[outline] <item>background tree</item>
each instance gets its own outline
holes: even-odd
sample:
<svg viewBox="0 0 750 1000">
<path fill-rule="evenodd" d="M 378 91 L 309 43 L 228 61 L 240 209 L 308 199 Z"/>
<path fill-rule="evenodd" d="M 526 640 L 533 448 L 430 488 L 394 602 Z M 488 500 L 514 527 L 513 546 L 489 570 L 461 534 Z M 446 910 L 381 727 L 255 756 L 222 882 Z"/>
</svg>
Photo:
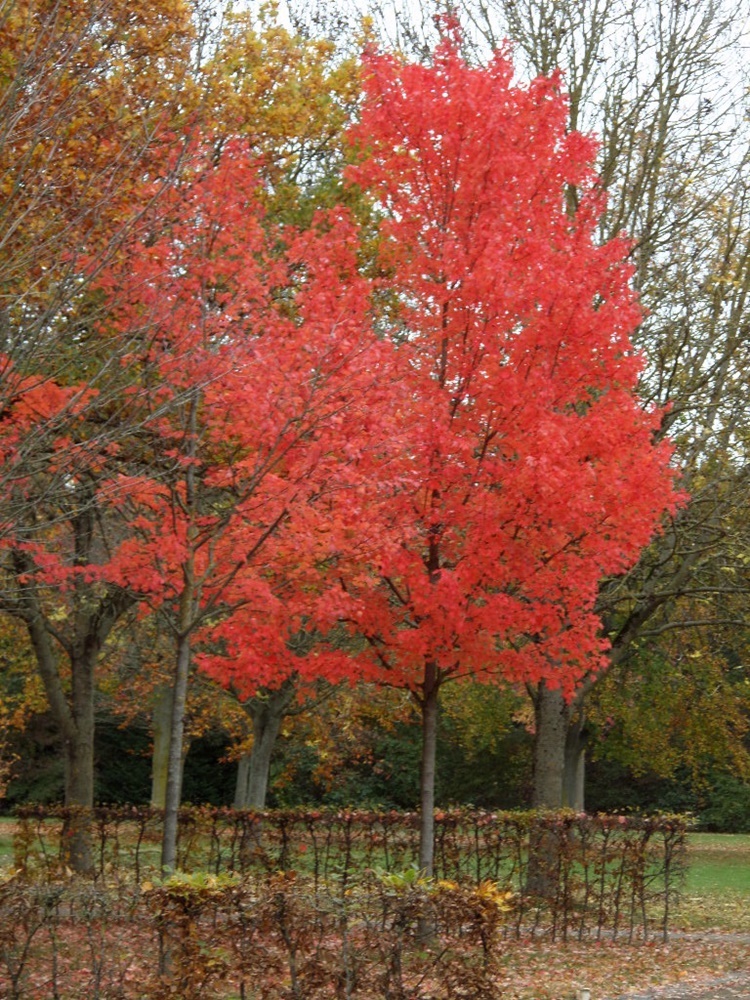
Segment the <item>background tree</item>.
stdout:
<svg viewBox="0 0 750 1000">
<path fill-rule="evenodd" d="M 7 408 L 2 428 L 4 446 L 12 448 L 15 437 L 43 419 L 49 426 L 68 429 L 51 444 L 44 470 L 38 461 L 35 477 L 16 481 L 14 491 L 24 498 L 16 509 L 25 512 L 23 519 L 16 517 L 0 545 L 0 608 L 25 626 L 48 701 L 63 742 L 66 805 L 87 808 L 93 805 L 94 782 L 93 759 L 95 672 L 103 647 L 117 621 L 134 603 L 134 598 L 124 587 L 106 581 L 105 568 L 117 543 L 117 529 L 99 518 L 95 498 L 109 456 L 93 453 L 86 438 L 84 416 L 76 426 L 67 411 L 70 394 L 43 380 L 32 387 L 24 383 L 17 404 Z M 90 863 L 85 822 L 73 822 L 66 842 L 71 865 L 85 871 Z M 68 469 L 65 494 L 56 488 L 61 467 Z M 77 446 L 80 442 L 91 464 L 84 466 Z M 54 485 L 46 492 L 50 479 Z"/>
<path fill-rule="evenodd" d="M 96 403 L 97 434 L 103 441 L 123 430 L 104 404 L 123 345 L 93 343 L 92 332 L 99 305 L 89 292 L 96 271 L 145 220 L 163 188 L 171 182 L 179 158 L 174 141 L 190 127 L 200 98 L 192 55 L 205 29 L 198 9 L 180 0 L 169 0 L 156 4 L 100 0 L 92 3 L 10 0 L 0 12 L 0 50 L 4 62 L 0 79 L 0 171 L 0 370 L 2 374 L 0 409 L 12 401 L 31 375 L 69 386 L 85 381 L 91 392 L 87 397 L 70 396 L 69 407 Z M 22 491 L 11 490 L 15 477 L 33 473 L 57 435 L 57 427 L 38 423 L 27 431 L 3 469 L 4 525 L 15 515 L 13 504 L 25 503 Z"/>
<path fill-rule="evenodd" d="M 219 150 L 227 140 L 246 139 L 248 155 L 255 160 L 263 182 L 259 195 L 270 219 L 307 228 L 316 211 L 356 201 L 341 185 L 341 166 L 346 158 L 345 127 L 355 116 L 360 94 L 359 66 L 360 34 L 355 29 L 347 46 L 338 35 L 317 30 L 293 31 L 283 25 L 273 8 L 262 7 L 258 13 L 249 10 L 227 11 L 215 56 L 205 67 L 212 99 L 210 126 Z"/>
<path fill-rule="evenodd" d="M 152 223 L 154 206 L 176 175 L 186 130 L 191 127 L 199 88 L 191 83 L 194 50 L 203 30 L 198 10 L 177 0 L 155 5 L 103 0 L 94 4 L 11 0 L 0 13 L 1 76 L 0 181 L 0 409 L 2 577 L 2 610 L 17 617 L 27 628 L 48 699 L 66 751 L 66 804 L 87 808 L 93 801 L 94 669 L 105 640 L 131 600 L 121 588 L 105 585 L 100 572 L 118 538 L 110 538 L 96 507 L 97 486 L 112 456 L 111 443 L 125 434 L 129 411 L 122 405 L 124 344 L 98 339 L 101 304 L 92 288 L 98 271 L 135 232 Z M 70 862 L 79 869 L 89 865 L 84 827 L 70 837 Z"/>
<path fill-rule="evenodd" d="M 745 359 L 748 286 L 746 124 L 743 120 L 739 49 L 743 26 L 733 7 L 719 3 L 572 2 L 511 4 L 499 0 L 482 6 L 462 5 L 467 16 L 490 44 L 509 36 L 532 73 L 562 68 L 570 98 L 570 126 L 596 130 L 601 137 L 598 170 L 609 200 L 600 225 L 604 239 L 623 229 L 632 234 L 636 281 L 648 314 L 633 340 L 645 349 L 648 361 L 640 388 L 648 402 L 671 405 L 661 430 L 675 441 L 684 484 L 693 500 L 630 576 L 604 585 L 597 605 L 612 641 L 611 666 L 621 664 L 653 629 L 676 617 L 675 600 L 714 593 L 716 610 L 692 619 L 691 629 L 708 629 L 723 616 L 719 605 L 728 581 L 716 569 L 723 563 L 737 566 L 738 547 L 722 529 L 733 507 L 747 503 L 746 392 L 740 385 Z M 596 678 L 586 678 L 572 703 L 566 704 L 542 686 L 533 692 L 538 719 L 536 804 L 554 806 L 566 800 L 581 806 L 581 781 L 574 774 L 581 760 L 585 700 Z"/>
<path fill-rule="evenodd" d="M 594 753 L 599 759 L 615 761 L 637 777 L 681 778 L 698 803 L 705 802 L 708 789 L 719 774 L 729 774 L 741 781 L 750 777 L 747 739 L 749 718 L 748 683 L 745 666 L 747 643 L 744 596 L 716 581 L 712 593 L 675 599 L 669 619 L 644 630 L 630 656 L 595 687 L 591 694 L 588 715 L 592 728 Z M 712 625 L 703 627 L 703 617 L 710 619 Z"/>
<path fill-rule="evenodd" d="M 276 687 L 259 689 L 255 694 L 241 701 L 242 708 L 251 721 L 252 739 L 251 745 L 238 759 L 237 781 L 233 804 L 236 809 L 266 809 L 273 754 L 284 722 L 302 714 L 314 711 L 334 694 L 334 688 L 321 679 L 315 684 L 301 685 L 292 660 L 289 672 Z M 295 654 L 294 646 L 291 642 L 290 656 L 303 655 L 310 650 Z M 292 642 L 300 641 L 298 635 Z M 303 641 L 303 647 L 309 644 Z"/>
</svg>

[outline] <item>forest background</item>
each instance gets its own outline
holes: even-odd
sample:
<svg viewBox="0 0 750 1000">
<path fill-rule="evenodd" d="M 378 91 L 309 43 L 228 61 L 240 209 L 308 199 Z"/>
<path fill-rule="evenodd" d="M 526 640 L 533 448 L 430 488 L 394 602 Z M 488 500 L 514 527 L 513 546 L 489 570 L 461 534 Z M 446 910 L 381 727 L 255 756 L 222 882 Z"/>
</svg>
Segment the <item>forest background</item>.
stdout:
<svg viewBox="0 0 750 1000">
<path fill-rule="evenodd" d="M 329 607 L 329 630 L 310 627 L 309 594 L 321 585 L 299 570 L 307 553 L 320 565 L 320 526 L 308 502 L 301 533 L 282 536 L 292 498 L 322 494 L 336 472 L 325 465 L 344 390 L 362 401 L 389 385 L 363 355 L 363 281 L 378 274 L 378 203 L 342 180 L 356 154 L 345 135 L 362 110 L 362 50 L 374 42 L 428 66 L 444 25 L 434 14 L 456 14 L 465 65 L 482 67 L 507 38 L 521 82 L 562 70 L 568 128 L 598 135 L 596 190 L 606 190 L 606 207 L 595 223 L 600 244 L 627 233 L 634 285 L 646 310 L 632 337 L 646 357 L 638 388 L 643 407 L 661 415 L 656 437 L 671 440 L 685 501 L 666 515 L 660 532 L 631 570 L 601 577 L 595 608 L 610 648 L 577 671 L 568 699 L 540 673 L 511 684 L 447 683 L 440 691 L 436 802 L 494 806 L 583 804 L 583 759 L 587 758 L 586 808 L 693 809 L 713 828 L 746 830 L 750 814 L 748 715 L 747 363 L 749 266 L 747 53 L 736 11 L 720 3 L 571 0 L 369 9 L 365 21 L 333 4 L 223 12 L 194 2 L 64 4 L 14 0 L 0 14 L 1 85 L 0 335 L 2 339 L 0 518 L 0 699 L 4 801 L 167 802 L 169 741 L 184 761 L 182 799 L 246 805 L 319 803 L 415 807 L 420 796 L 424 685 L 377 686 L 349 666 L 363 650 Z M 263 323 L 286 337 L 289 318 L 302 316 L 328 369 L 303 411 L 293 391 L 300 369 L 266 358 L 254 403 L 273 385 L 272 407 L 248 409 L 228 394 L 233 444 L 221 426 L 200 426 L 199 394 L 232 390 L 199 342 L 176 339 L 164 330 L 191 329 L 219 344 L 231 323 Z M 352 324 L 343 354 L 326 353 L 331 317 L 345 297 Z M 353 450 L 369 434 L 364 406 L 335 431 Z M 263 566 L 249 581 L 227 555 L 239 545 L 236 525 L 251 526 L 242 563 Z M 383 330 L 397 319 L 399 302 L 383 293 L 376 306 Z M 312 434 L 318 443 L 313 466 L 295 457 Z M 315 290 L 306 300 L 294 278 L 304 271 Z M 580 193 L 569 183 L 567 208 L 575 214 Z M 262 427 L 266 451 L 247 456 Z M 237 267 L 236 246 L 252 249 Z"/>
</svg>

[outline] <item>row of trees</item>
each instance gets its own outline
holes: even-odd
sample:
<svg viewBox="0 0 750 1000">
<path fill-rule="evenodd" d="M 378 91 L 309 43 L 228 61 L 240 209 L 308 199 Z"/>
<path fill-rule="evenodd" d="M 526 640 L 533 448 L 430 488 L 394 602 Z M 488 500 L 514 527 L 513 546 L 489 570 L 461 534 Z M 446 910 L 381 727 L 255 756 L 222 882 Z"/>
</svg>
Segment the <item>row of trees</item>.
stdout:
<svg viewBox="0 0 750 1000">
<path fill-rule="evenodd" d="M 704 140 L 691 104 L 715 71 L 728 24 L 706 21 L 666 4 L 648 42 L 618 4 L 581 5 L 579 34 L 550 49 L 555 21 L 509 18 L 534 80 L 517 86 L 508 55 L 475 58 L 450 17 L 441 20 L 427 60 L 370 52 L 361 64 L 299 22 L 297 34 L 241 14 L 217 24 L 186 4 L 72 6 L 16 0 L 4 14 L 7 188 L 3 191 L 2 584 L 2 610 L 23 624 L 65 749 L 67 804 L 92 804 L 94 702 L 105 654 L 125 642 L 118 666 L 167 708 L 169 743 L 163 864 L 173 868 L 186 701 L 195 665 L 247 704 L 255 736 L 253 795 L 262 795 L 269 745 L 284 712 L 322 680 L 364 679 L 411 690 L 423 715 L 422 865 L 430 869 L 436 721 L 442 685 L 462 677 L 527 686 L 536 706 L 536 804 L 563 802 L 564 761 L 579 762 L 584 701 L 605 665 L 672 663 L 673 624 L 732 623 L 742 614 L 744 551 L 732 517 L 744 474 L 740 374 L 746 266 L 741 251 L 741 157 L 717 117 Z M 711 189 L 684 172 L 691 156 L 719 148 Z M 502 10 L 465 13 L 493 44 Z M 692 500 L 676 489 L 668 433 L 676 440 Z M 71 862 L 88 866 L 84 824 L 71 835 Z M 600 172 L 592 171 L 596 145 L 574 129 L 583 122 L 602 132 Z M 632 24 L 633 48 L 608 49 L 611 31 Z M 659 540 L 630 571 L 661 519 L 681 502 Z M 633 73 L 614 74 L 604 64 L 629 52 Z M 653 346 L 646 369 L 632 347 L 639 338 Z M 715 654 L 712 678 L 726 687 L 724 662 Z M 131 626 L 140 632 L 141 664 L 132 649 Z M 697 265 L 686 274 L 683 258 L 695 247 Z M 625 224 L 635 231 L 635 244 L 616 236 Z M 652 312 L 644 320 L 633 283 Z M 402 37 L 423 44 L 411 23 Z"/>
</svg>

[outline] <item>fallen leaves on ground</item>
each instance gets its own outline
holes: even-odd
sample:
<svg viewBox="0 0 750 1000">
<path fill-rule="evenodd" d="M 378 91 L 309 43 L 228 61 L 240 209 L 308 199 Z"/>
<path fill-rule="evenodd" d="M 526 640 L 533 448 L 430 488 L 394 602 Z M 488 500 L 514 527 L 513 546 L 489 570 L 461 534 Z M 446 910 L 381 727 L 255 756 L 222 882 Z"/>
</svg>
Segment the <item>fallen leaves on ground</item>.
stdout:
<svg viewBox="0 0 750 1000">
<path fill-rule="evenodd" d="M 685 987 L 699 987 L 711 980 L 750 968 L 750 935 L 712 933 L 702 934 L 675 933 L 669 942 L 654 941 L 629 945 L 612 941 L 590 942 L 547 943 L 539 941 L 506 944 L 499 959 L 498 996 L 508 1000 L 572 1000 L 580 988 L 588 988 L 591 993 L 591 1000 L 604 1000 L 630 994 L 641 994 L 654 988 L 678 984 Z"/>
</svg>

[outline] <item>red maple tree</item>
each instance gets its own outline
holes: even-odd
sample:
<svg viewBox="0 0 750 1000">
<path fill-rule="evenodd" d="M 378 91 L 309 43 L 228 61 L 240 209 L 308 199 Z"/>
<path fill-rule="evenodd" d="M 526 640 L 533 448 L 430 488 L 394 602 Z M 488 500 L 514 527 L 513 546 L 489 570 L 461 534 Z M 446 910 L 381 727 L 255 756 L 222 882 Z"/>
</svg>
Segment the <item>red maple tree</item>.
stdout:
<svg viewBox="0 0 750 1000">
<path fill-rule="evenodd" d="M 669 444 L 653 444 L 661 414 L 643 409 L 635 391 L 642 362 L 628 339 L 641 317 L 624 238 L 597 246 L 596 229 L 603 204 L 592 168 L 594 141 L 566 130 L 566 101 L 558 75 L 515 86 L 509 57 L 498 52 L 486 68 L 471 67 L 461 58 L 456 33 L 450 30 L 428 65 L 406 64 L 393 55 L 370 53 L 365 60 L 365 108 L 352 136 L 363 154 L 350 178 L 372 193 L 383 212 L 378 253 L 385 283 L 401 304 L 399 329 L 393 331 L 411 385 L 399 413 L 402 448 L 399 488 L 372 490 L 365 508 L 389 540 L 372 560 L 372 584 L 345 583 L 337 611 L 366 635 L 385 682 L 410 687 L 421 707 L 423 723 L 421 867 L 431 872 L 436 728 L 439 689 L 447 679 L 471 676 L 492 680 L 539 681 L 571 693 L 579 677 L 602 659 L 606 644 L 593 608 L 600 579 L 629 567 L 677 499 Z"/>
</svg>

